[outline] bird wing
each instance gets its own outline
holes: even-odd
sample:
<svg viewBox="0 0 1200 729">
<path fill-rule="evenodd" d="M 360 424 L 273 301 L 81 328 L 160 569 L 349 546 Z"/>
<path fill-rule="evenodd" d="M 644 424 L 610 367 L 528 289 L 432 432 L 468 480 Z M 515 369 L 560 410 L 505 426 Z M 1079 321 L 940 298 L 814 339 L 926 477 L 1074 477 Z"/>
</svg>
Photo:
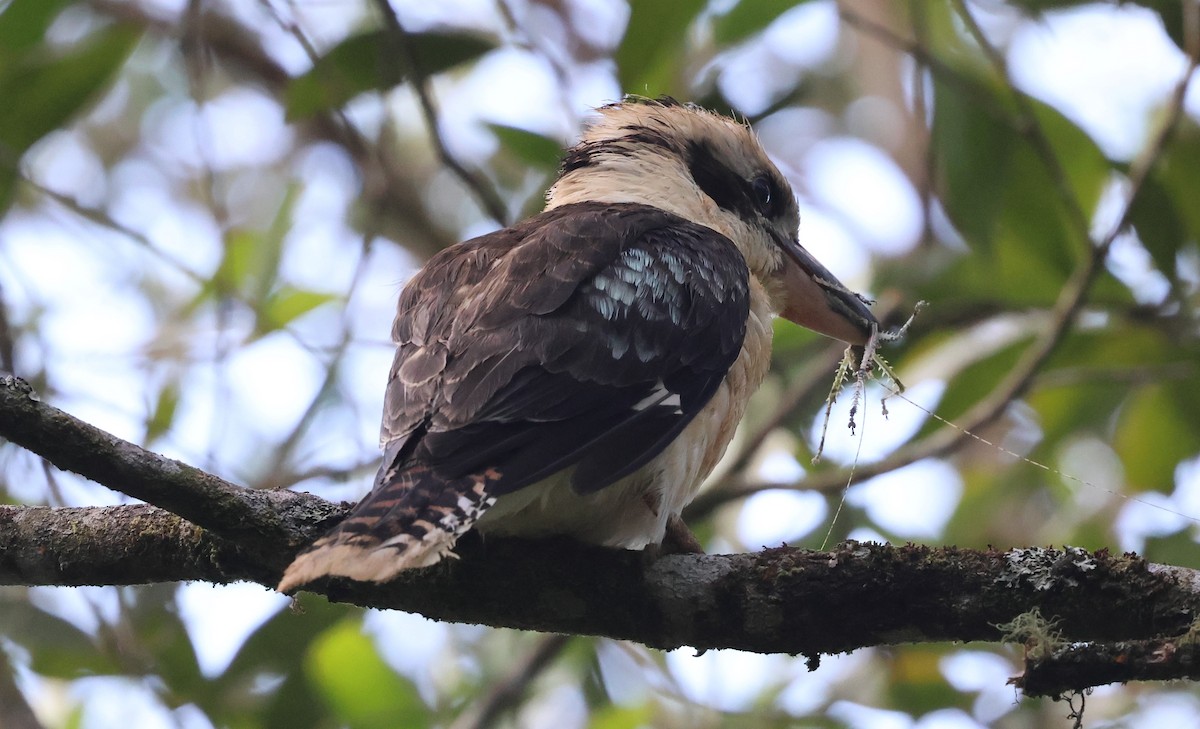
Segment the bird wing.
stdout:
<svg viewBox="0 0 1200 729">
<path fill-rule="evenodd" d="M 442 261 L 413 282 L 398 314 L 396 366 L 388 386 L 384 433 L 397 435 L 403 445 L 384 443 L 396 459 L 382 470 L 423 462 L 448 479 L 491 467 L 504 474 L 489 492 L 497 496 L 517 490 L 576 463 L 572 484 L 581 493 L 600 489 L 636 469 L 658 454 L 709 400 L 741 349 L 748 312 L 748 270 L 734 244 L 717 232 L 650 206 L 584 203 L 544 213 L 525 224 L 470 242 L 469 261 Z M 431 368 L 413 363 L 427 358 L 442 366 Z M 406 436 L 424 428 L 415 444 Z"/>
<path fill-rule="evenodd" d="M 339 526 L 311 549 L 351 542 L 367 550 L 389 545 L 403 552 L 416 542 L 441 541 L 376 581 L 407 567 L 434 562 L 496 499 L 573 465 L 572 487 L 581 494 L 596 491 L 637 470 L 665 448 L 709 401 L 741 350 L 749 310 L 748 269 L 738 249 L 722 234 L 656 208 L 638 204 L 579 203 L 549 210 L 516 226 L 468 241 L 436 255 L 402 293 L 393 333 L 398 346 L 385 397 L 382 433 L 384 459 L 374 488 Z"/>
</svg>

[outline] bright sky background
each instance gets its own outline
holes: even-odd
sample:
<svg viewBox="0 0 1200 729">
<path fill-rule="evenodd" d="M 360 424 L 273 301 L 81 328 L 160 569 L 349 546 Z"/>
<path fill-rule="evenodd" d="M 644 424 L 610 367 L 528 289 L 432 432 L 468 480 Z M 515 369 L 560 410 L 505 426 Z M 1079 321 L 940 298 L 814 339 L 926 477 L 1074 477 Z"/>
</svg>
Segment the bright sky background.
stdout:
<svg viewBox="0 0 1200 729">
<path fill-rule="evenodd" d="M 50 352 L 20 351 L 27 364 L 46 360 L 62 396 L 55 404 L 123 437 L 140 438 L 142 414 L 121 405 L 145 399 L 147 371 L 130 364 L 130 354 L 153 336 L 151 312 L 124 291 L 150 269 L 190 291 L 195 285 L 131 241 L 49 208 L 10 216 L 1 224 L 0 281 L 16 319 L 41 306 Z M 1135 156 L 1155 115 L 1184 69 L 1184 56 L 1166 37 L 1155 15 L 1134 7 L 1088 6 L 1046 15 L 1041 23 L 1017 22 L 1011 16 L 985 15 L 987 30 L 1011 45 L 1011 70 L 1020 87 L 1062 110 L 1119 160 Z M 914 245 L 922 229 L 918 195 L 885 153 L 863 140 L 839 136 L 811 144 L 781 161 L 804 182 L 802 238 L 808 248 L 852 288 L 866 288 L 870 255 L 897 256 Z M 462 160 L 488 155 L 497 144 L 483 122 L 517 125 L 569 141 L 589 109 L 621 96 L 607 64 L 570 68 L 573 97 L 562 99 L 553 69 L 526 50 L 495 51 L 467 73 L 436 83 L 446 141 Z M 265 439 L 290 427 L 321 383 L 321 364 L 293 338 L 280 333 L 235 352 L 222 371 L 233 392 L 187 400 L 162 451 L 237 478 L 253 459 L 257 441 L 223 435 L 224 418 L 246 418 Z M 183 266 L 205 277 L 220 260 L 220 234 L 204 210 L 182 208 L 157 167 L 131 161 L 108 178 L 83 141 L 68 131 L 45 140 L 29 158 L 31 171 L 42 184 L 87 204 L 100 203 L 104 184 L 120 188 L 113 214 Z M 164 107 L 145 122 L 151 152 L 166 168 L 210 165 L 219 170 L 277 161 L 290 139 L 281 110 L 272 99 L 240 89 L 203 106 Z M 314 458 L 332 464 L 357 462 L 374 452 L 382 385 L 392 354 L 386 340 L 398 287 L 418 265 L 393 246 L 376 246 L 347 313 L 362 341 L 348 358 L 344 383 L 360 402 L 362 417 L 348 421 Z M 732 710 L 747 710 L 765 683 L 783 686 L 780 703 L 798 710 L 817 705 L 835 679 L 872 658 L 869 651 L 826 659 L 814 674 L 786 658 L 716 650 L 699 657 L 683 649 L 669 654 L 668 665 L 679 690 L 694 701 Z M 355 261 L 329 255 L 357 238 L 338 221 L 359 191 L 353 171 L 337 151 L 317 148 L 298 163 L 306 184 L 284 267 L 290 280 L 331 292 L 349 289 Z M 834 2 L 809 2 L 781 17 L 758 42 L 728 55 L 719 81 L 725 94 L 750 114 L 772 99 L 772 79 L 803 73 L 831 57 L 837 24 Z M 917 540 L 937 534 L 952 513 L 963 488 L 951 467 L 928 460 L 850 488 L 846 499 L 898 536 Z M 260 586 L 186 584 L 179 587 L 181 608 L 205 672 L 219 673 L 248 633 L 289 600 Z M 954 686 L 981 691 L 971 712 L 942 711 L 917 721 L 843 701 L 834 705 L 834 715 L 856 727 L 977 727 L 1004 713 L 1012 701 L 1004 662 L 991 653 L 964 650 L 945 659 L 940 669 Z M 793 540 L 829 527 L 825 500 L 812 494 L 777 491 L 751 497 L 738 523 L 738 538 L 748 549 Z M 366 625 L 388 660 L 429 692 L 435 679 L 426 668 L 448 649 L 448 628 L 414 615 L 370 614 Z M 120 678 L 79 682 L 72 692 L 110 696 L 88 726 L 208 726 L 195 710 L 164 715 L 147 688 Z M 900 400 L 889 401 L 890 421 L 878 417 L 879 390 L 870 389 L 862 442 L 832 426 L 825 458 L 848 463 L 860 447 L 862 463 L 881 459 L 921 425 L 923 413 Z M 1180 468 L 1178 491 L 1170 497 L 1151 494 L 1123 509 L 1118 521 L 1123 550 L 1137 548 L 1147 536 L 1179 529 L 1184 520 L 1152 505 L 1200 515 L 1200 464 Z M 409 0 L 399 4 L 402 16 L 414 30 L 447 19 L 493 30 L 502 27 L 493 0 Z M 321 46 L 339 38 L 361 19 L 336 2 L 299 2 L 295 19 Z M 596 41 L 614 43 L 622 33 L 629 11 L 617 0 L 573 0 L 567 3 Z M 33 588 L 45 606 L 87 627 L 90 602 L 113 608 L 111 590 Z M 1185 694 L 1137 710 L 1133 726 L 1195 726 L 1200 704 Z M 270 51 L 294 72 L 306 67 L 305 55 L 251 0 L 230 4 L 263 27 Z M 823 112 L 805 110 L 773 118 L 760 130 L 768 147 L 830 126 Z M 941 393 L 936 357 L 904 375 L 911 400 L 932 409 Z M 637 686 L 619 687 L 638 647 L 602 646 L 601 664 L 615 690 L 636 698 Z M 1155 286 L 1143 251 L 1133 241 L 1116 253 L 1122 278 Z M 67 501 L 79 504 L 122 503 L 120 495 L 65 477 Z M 804 469 L 782 447 L 761 465 L 764 478 L 794 478 Z M 302 334 L 318 344 L 334 330 L 339 312 L 325 312 L 309 318 Z M 349 116 L 366 129 L 379 124 L 379 101 L 353 103 Z M 197 354 L 211 352 L 218 330 L 179 333 Z M 553 720 L 530 716 L 531 726 L 583 726 L 584 714 L 573 709 Z M 195 367 L 193 384 L 203 393 L 220 388 L 213 368 Z M 1099 442 L 1084 445 L 1073 462 L 1082 471 L 1107 449 Z M 328 498 L 358 498 L 365 482 L 320 490 Z M 1079 487 L 1079 502 L 1105 500 L 1104 485 Z M 398 91 L 388 101 L 413 119 L 411 95 Z M 44 708 L 55 705 L 55 687 L 46 683 L 35 692 Z M 548 32 L 539 42 L 552 49 L 555 30 L 545 17 L 530 17 Z M 1200 117 L 1200 85 L 1193 83 L 1187 111 Z M 155 0 L 154 6 L 178 15 L 183 0 Z M 563 696 L 559 706 L 578 706 L 577 697 Z M 763 73 L 767 62 L 790 73 Z M 15 494 L 41 501 L 42 493 Z"/>
</svg>

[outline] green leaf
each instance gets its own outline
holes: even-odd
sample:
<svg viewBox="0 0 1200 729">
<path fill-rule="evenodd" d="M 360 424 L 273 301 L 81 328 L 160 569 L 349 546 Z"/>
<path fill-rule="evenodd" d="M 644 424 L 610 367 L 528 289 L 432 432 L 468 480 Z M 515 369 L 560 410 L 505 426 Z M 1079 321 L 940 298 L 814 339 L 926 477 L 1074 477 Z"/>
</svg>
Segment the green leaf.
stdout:
<svg viewBox="0 0 1200 729">
<path fill-rule="evenodd" d="M 630 0 L 631 14 L 626 33 L 614 57 L 617 64 L 619 81 L 624 92 L 653 96 L 679 92 L 674 86 L 674 79 L 681 64 L 684 42 L 691 23 L 706 4 L 705 0 Z"/>
<path fill-rule="evenodd" d="M 1200 569 L 1200 552 L 1197 548 L 1197 544 L 1189 529 L 1184 529 L 1173 534 L 1161 537 L 1150 537 L 1146 539 L 1146 543 L 1141 555 L 1151 562 L 1193 569 Z"/>
<path fill-rule="evenodd" d="M 141 34 L 124 26 L 110 26 L 93 34 L 64 52 L 50 55 L 46 48 L 35 45 L 62 3 L 19 0 L 10 4 L 0 16 L 0 125 L 0 213 L 11 204 L 19 178 L 19 161 L 26 150 L 45 135 L 63 126 L 93 99 L 123 63 Z"/>
<path fill-rule="evenodd" d="M 147 672 L 152 672 L 167 690 L 159 690 L 158 695 L 166 705 L 173 708 L 197 700 L 212 688 L 204 680 L 197 661 L 194 646 L 178 612 L 175 599 L 178 589 L 176 583 L 156 583 L 138 586 L 126 592 L 119 626 L 137 626 L 134 646 L 145 662 Z"/>
<path fill-rule="evenodd" d="M 279 674 L 285 679 L 257 712 L 261 718 L 259 722 L 246 722 L 246 729 L 324 729 L 340 726 L 331 719 L 323 701 L 316 694 L 303 672 L 292 665 L 282 669 Z M 242 711 L 236 705 L 218 707 L 209 710 L 209 715 L 213 717 L 229 714 L 233 719 L 242 718 Z M 244 687 L 243 691 L 249 693 L 251 687 Z"/>
<path fill-rule="evenodd" d="M 1129 397 L 1129 377 L 1141 370 L 1143 377 L 1152 377 L 1156 367 L 1178 368 L 1186 365 L 1189 354 L 1170 341 L 1163 331 L 1142 326 L 1125 326 L 1114 324 L 1106 328 L 1070 333 L 1035 381 L 1026 401 L 1037 411 L 1044 438 L 1032 455 L 1037 460 L 1050 460 L 1062 441 L 1083 431 L 1108 439 L 1114 416 Z"/>
<path fill-rule="evenodd" d="M 991 301 L 1006 308 L 1050 305 L 1083 256 L 1090 255 L 1091 246 L 1063 198 L 1064 184 L 1086 217 L 1094 210 L 1110 170 L 1096 143 L 1058 112 L 1042 103 L 1030 100 L 1047 143 L 1063 171 L 1065 182 L 1060 186 L 1028 135 L 1019 133 L 1012 102 L 980 81 L 962 89 L 964 83 L 938 83 L 932 142 L 938 165 L 937 184 L 948 215 L 973 249 L 972 254 L 958 259 L 936 277 L 922 282 L 918 295 L 940 305 L 950 301 Z M 1131 297 L 1127 289 L 1105 276 L 1096 286 L 1096 301 L 1128 301 Z"/>
<path fill-rule="evenodd" d="M 256 260 L 263 247 L 263 236 L 254 230 L 234 229 L 226 233 L 224 240 L 224 255 L 209 285 L 204 288 L 212 291 L 202 292 L 201 296 L 214 293 L 220 296 L 240 295 L 247 296 L 260 267 Z"/>
<path fill-rule="evenodd" d="M 487 124 L 504 148 L 512 153 L 525 164 L 538 168 L 552 171 L 556 169 L 562 154 L 562 145 L 556 140 L 520 128 L 497 124 Z"/>
<path fill-rule="evenodd" d="M 257 323 L 256 333 L 263 334 L 281 329 L 300 317 L 316 308 L 338 298 L 332 294 L 316 292 L 285 285 L 268 296 L 263 303 Z"/>
<path fill-rule="evenodd" d="M 0 97 L 5 101 L 0 107 L 0 160 L 6 164 L 48 133 L 62 126 L 83 108 L 108 82 L 127 57 L 140 37 L 140 33 L 128 27 L 115 25 L 96 32 L 60 55 L 49 57 L 44 53 L 30 53 L 19 62 L 0 71 Z"/>
<path fill-rule="evenodd" d="M 1027 127 L 1007 89 L 979 77 L 978 73 L 964 70 L 953 82 L 939 79 L 936 83 L 932 142 L 938 166 L 937 185 L 948 215 L 974 249 L 1012 262 L 1031 261 L 1033 271 L 1043 270 L 1061 283 L 1083 256 L 1090 255 L 1090 244 L 1071 209 L 1076 206 L 1086 220 L 1093 214 L 1111 167 L 1094 141 L 1058 111 L 1036 100 L 1027 99 L 1054 164 L 1048 163 L 1033 131 L 1019 131 Z M 1002 281 L 1011 287 L 1030 284 L 1022 263 Z M 998 265 L 989 275 L 1002 276 L 1011 272 Z M 1054 166 L 1060 169 L 1065 179 L 1060 184 Z M 1051 281 L 1033 281 L 1040 290 Z M 1071 201 L 1064 200 L 1064 188 Z"/>
<path fill-rule="evenodd" d="M 297 669 L 303 662 L 313 640 L 331 626 L 362 613 L 351 606 L 331 603 L 319 596 L 305 593 L 299 596 L 291 609 L 281 611 L 268 620 L 247 638 L 224 673 L 213 681 L 215 689 L 199 704 L 218 726 L 229 724 L 236 718 L 243 717 L 247 707 L 254 707 L 262 722 L 251 726 L 297 729 L 328 725 L 326 709 L 302 671 Z M 266 694 L 258 686 L 262 681 L 277 676 L 285 677 L 283 683 Z"/>
<path fill-rule="evenodd" d="M 653 707 L 647 702 L 636 706 L 629 706 L 607 705 L 593 711 L 587 729 L 640 729 L 641 727 L 652 726 L 654 717 Z"/>
<path fill-rule="evenodd" d="M 146 426 L 145 443 L 149 444 L 169 431 L 173 424 L 180 400 L 180 390 L 178 381 L 173 381 L 168 383 L 160 390 L 152 412 L 147 419 Z"/>
<path fill-rule="evenodd" d="M 378 30 L 349 37 L 318 59 L 311 70 L 292 80 L 285 95 L 285 106 L 288 120 L 294 120 L 311 116 L 319 112 L 340 107 L 361 93 L 374 90 L 386 90 L 401 84 L 411 74 L 404 61 L 405 54 L 399 52 L 395 45 L 399 41 L 389 30 Z M 478 58 L 493 48 L 493 43 L 473 35 L 431 32 L 409 34 L 403 42 L 408 43 L 422 75 L 433 75 Z"/>
<path fill-rule="evenodd" d="M 907 292 L 910 300 L 927 300 L 939 311 L 954 311 L 967 320 L 974 320 L 988 311 L 1051 307 L 1059 297 L 1066 275 L 1049 261 L 1029 256 L 1016 246 L 1006 246 L 990 251 L 973 251 L 969 253 L 918 251 L 905 260 L 911 263 L 907 271 L 894 267 L 878 276 L 877 290 L 883 290 L 888 286 L 898 287 Z M 1133 298 L 1130 289 L 1112 277 L 1106 275 L 1098 278 L 1089 292 L 1089 301 L 1094 304 L 1122 308 L 1132 306 Z M 938 262 L 939 253 L 950 260 L 943 269 Z"/>
<path fill-rule="evenodd" d="M 803 364 L 810 356 L 815 356 L 830 340 L 822 335 L 816 333 L 811 330 L 793 323 L 781 317 L 776 317 L 772 323 L 773 334 L 772 357 L 779 363 Z M 836 366 L 830 368 L 831 381 Z"/>
<path fill-rule="evenodd" d="M 1148 490 L 1170 493 L 1174 487 L 1174 474 L 1179 462 L 1200 452 L 1200 435 L 1193 411 L 1185 405 L 1184 391 L 1196 389 L 1195 380 L 1188 382 L 1147 385 L 1135 392 L 1123 409 L 1114 437 L 1113 446 L 1120 456 L 1125 468 L 1126 481 L 1133 489 L 1141 491 Z"/>
<path fill-rule="evenodd" d="M 1102 192 L 1112 170 L 1112 165 L 1092 138 L 1057 109 L 1036 99 L 1028 98 L 1035 116 L 1053 152 L 1066 175 L 1067 187 L 1086 215 L 1090 217 L 1098 205 Z M 1050 173 L 1045 163 L 1034 156 L 1032 140 L 1022 137 L 1025 146 L 1036 163 L 1045 184 L 1051 184 Z M 1059 195 L 1054 198 L 1062 206 Z"/>
<path fill-rule="evenodd" d="M 942 418 L 954 422 L 993 390 L 1011 371 L 1028 344 L 1028 340 L 1022 340 L 1002 348 L 996 352 L 965 367 L 948 383 L 935 411 Z M 932 432 L 948 426 L 930 417 L 913 440 L 925 437 Z"/>
<path fill-rule="evenodd" d="M 83 721 L 85 712 L 85 706 L 81 704 L 73 706 L 67 714 L 62 725 L 63 729 L 81 729 L 84 725 Z"/>
<path fill-rule="evenodd" d="M 257 276 L 257 286 L 252 295 L 254 301 L 263 302 L 273 288 L 278 277 L 286 237 L 292 228 L 292 215 L 302 190 L 301 184 L 291 183 L 287 187 L 275 215 L 265 233 L 257 258 L 258 269 Z"/>
<path fill-rule="evenodd" d="M 1117 321 L 1102 329 L 1087 330 L 1071 333 L 1062 343 L 1043 371 L 1045 377 L 1056 377 L 1058 368 L 1071 367 L 1088 367 L 1100 369 L 1147 367 L 1187 361 L 1189 354 L 1162 329 L 1148 327 L 1134 323 Z M 1085 374 L 1080 376 L 1089 380 Z"/>
<path fill-rule="evenodd" d="M 1094 140 L 1057 110 L 1031 97 L 1018 97 L 964 31 L 954 9 L 943 1 L 925 6 L 931 46 L 944 68 L 934 72 L 934 120 L 930 142 L 936 165 L 935 184 L 948 215 L 976 254 L 991 255 L 977 278 L 964 284 L 969 288 L 989 281 L 1003 289 L 1048 291 L 1058 289 L 1079 261 L 1091 254 L 1091 243 L 1080 219 L 1090 219 L 1112 168 Z"/>
<path fill-rule="evenodd" d="M 741 0 L 725 14 L 718 17 L 713 24 L 714 40 L 721 45 L 728 45 L 742 40 L 764 29 L 785 12 L 805 2 L 805 0 Z"/>
<path fill-rule="evenodd" d="M 983 112 L 971 96 L 948 83 L 937 83 L 935 87 L 934 116 L 931 143 L 936 156 L 939 193 L 949 215 L 958 229 L 972 246 L 986 245 L 992 240 L 995 223 L 1002 209 L 1003 192 L 1007 182 L 1004 172 L 1014 136 L 1006 127 L 1003 121 Z"/>
<path fill-rule="evenodd" d="M 0 61 L 5 65 L 17 59 L 19 55 L 42 43 L 46 31 L 62 9 L 70 4 L 70 0 L 12 0 L 0 13 Z"/>
<path fill-rule="evenodd" d="M 1191 241 L 1200 240 L 1200 192 L 1200 175 L 1196 174 L 1200 167 L 1200 127 L 1195 122 L 1185 118 L 1179 124 L 1171 138 L 1150 179 L 1156 180 L 1167 197 L 1172 201 L 1181 221 L 1186 227 Z M 1154 204 L 1154 191 L 1147 190 L 1151 197 L 1147 204 Z"/>
<path fill-rule="evenodd" d="M 1130 211 L 1130 220 L 1137 232 L 1138 237 L 1151 256 L 1157 268 L 1172 281 L 1177 280 L 1177 256 L 1189 238 L 1186 226 L 1171 196 L 1155 176 L 1148 176 L 1144 181 L 1141 189 Z"/>
<path fill-rule="evenodd" d="M 286 190 L 274 217 L 266 231 L 235 229 L 225 235 L 224 256 L 212 279 L 200 293 L 195 304 L 209 296 L 237 296 L 252 304 L 262 317 L 261 311 L 277 281 L 286 237 L 291 230 L 292 214 L 302 188 L 297 184 L 290 184 Z"/>
<path fill-rule="evenodd" d="M 20 179 L 19 169 L 16 158 L 12 159 L 6 159 L 6 150 L 0 145 L 0 213 L 4 212 L 10 205 L 16 193 L 17 185 Z"/>
<path fill-rule="evenodd" d="M 429 726 L 429 712 L 412 683 L 395 672 L 380 657 L 370 639 L 361 633 L 359 621 L 345 621 L 330 628 L 312 644 L 304 664 L 308 676 L 338 719 L 358 729 Z"/>
<path fill-rule="evenodd" d="M 265 622 L 248 637 L 220 679 L 233 685 L 248 683 L 254 674 L 282 672 L 298 664 L 308 649 L 308 644 L 311 639 L 351 616 L 360 614 L 357 610 L 347 605 L 335 604 L 319 596 L 304 594 L 297 598 L 293 609 L 281 611 Z"/>
</svg>

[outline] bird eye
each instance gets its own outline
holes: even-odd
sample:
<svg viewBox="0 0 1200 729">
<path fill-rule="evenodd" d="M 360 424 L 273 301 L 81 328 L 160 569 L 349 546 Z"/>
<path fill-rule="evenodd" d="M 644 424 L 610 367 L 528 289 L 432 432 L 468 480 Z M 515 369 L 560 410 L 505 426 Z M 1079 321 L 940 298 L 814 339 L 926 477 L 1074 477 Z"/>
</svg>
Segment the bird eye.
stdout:
<svg viewBox="0 0 1200 729">
<path fill-rule="evenodd" d="M 759 176 L 754 179 L 751 184 L 755 199 L 755 202 L 760 212 L 766 215 L 770 215 L 774 207 L 774 187 L 769 179 L 765 176 Z"/>
</svg>

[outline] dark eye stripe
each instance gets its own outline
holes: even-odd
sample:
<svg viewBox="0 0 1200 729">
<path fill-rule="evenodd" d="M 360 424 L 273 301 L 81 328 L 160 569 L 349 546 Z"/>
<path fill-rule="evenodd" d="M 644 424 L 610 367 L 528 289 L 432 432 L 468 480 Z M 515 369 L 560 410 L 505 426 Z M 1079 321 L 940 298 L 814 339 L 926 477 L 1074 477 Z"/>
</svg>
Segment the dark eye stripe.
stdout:
<svg viewBox="0 0 1200 729">
<path fill-rule="evenodd" d="M 784 210 L 784 195 L 771 175 L 763 174 L 751 180 L 746 180 L 713 155 L 708 146 L 701 143 L 694 143 L 688 146 L 687 155 L 690 172 L 700 189 L 722 208 L 733 212 L 744 219 L 751 220 L 760 214 L 773 219 Z"/>
</svg>

